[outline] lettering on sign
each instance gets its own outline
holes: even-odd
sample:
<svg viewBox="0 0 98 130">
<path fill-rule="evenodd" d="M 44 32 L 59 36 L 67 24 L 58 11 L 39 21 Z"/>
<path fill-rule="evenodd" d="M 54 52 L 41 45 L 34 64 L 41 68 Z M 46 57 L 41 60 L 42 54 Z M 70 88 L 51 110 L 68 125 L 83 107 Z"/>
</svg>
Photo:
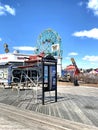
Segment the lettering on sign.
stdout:
<svg viewBox="0 0 98 130">
<path fill-rule="evenodd" d="M 5 60 L 9 58 L 7 57 L 4 57 L 0 58 L 0 60 Z"/>
<path fill-rule="evenodd" d="M 24 60 L 24 57 L 17 57 L 18 60 Z"/>
</svg>

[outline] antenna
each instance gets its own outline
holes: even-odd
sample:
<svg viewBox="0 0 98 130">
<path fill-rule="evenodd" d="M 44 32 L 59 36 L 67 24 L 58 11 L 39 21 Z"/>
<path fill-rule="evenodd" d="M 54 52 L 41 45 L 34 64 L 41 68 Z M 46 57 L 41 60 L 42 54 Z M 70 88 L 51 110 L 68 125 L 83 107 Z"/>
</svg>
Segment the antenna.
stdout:
<svg viewBox="0 0 98 130">
<path fill-rule="evenodd" d="M 4 43 L 4 48 L 6 53 L 8 53 L 9 52 L 8 45 L 7 43 Z"/>
</svg>

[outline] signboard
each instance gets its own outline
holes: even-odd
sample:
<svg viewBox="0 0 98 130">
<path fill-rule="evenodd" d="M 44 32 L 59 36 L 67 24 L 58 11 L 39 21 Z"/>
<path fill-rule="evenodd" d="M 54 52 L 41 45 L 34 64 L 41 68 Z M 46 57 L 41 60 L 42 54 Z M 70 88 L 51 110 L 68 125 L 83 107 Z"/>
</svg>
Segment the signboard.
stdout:
<svg viewBox="0 0 98 130">
<path fill-rule="evenodd" d="M 49 65 L 50 64 L 44 66 L 44 88 L 45 86 L 44 91 L 51 91 L 56 89 L 56 69 L 55 65 L 52 66 L 51 64 Z"/>
<path fill-rule="evenodd" d="M 48 77 L 49 79 L 48 72 L 48 66 L 44 66 L 44 83 L 48 83 Z"/>
<path fill-rule="evenodd" d="M 43 89 L 42 92 L 42 103 L 44 106 L 44 92 L 53 91 L 55 91 L 55 102 L 57 102 L 57 61 L 53 56 L 49 55 L 48 56 L 42 59 L 42 80 L 43 78 L 42 85 L 43 85 L 42 88 Z"/>
<path fill-rule="evenodd" d="M 5 62 L 24 62 L 26 60 L 25 57 L 28 58 L 29 58 L 29 55 L 15 54 L 11 53 L 13 54 L 10 53 L 8 54 L 0 54 L 0 63 Z"/>
<path fill-rule="evenodd" d="M 50 66 L 50 90 L 55 90 L 56 88 L 56 67 L 54 66 Z"/>
</svg>

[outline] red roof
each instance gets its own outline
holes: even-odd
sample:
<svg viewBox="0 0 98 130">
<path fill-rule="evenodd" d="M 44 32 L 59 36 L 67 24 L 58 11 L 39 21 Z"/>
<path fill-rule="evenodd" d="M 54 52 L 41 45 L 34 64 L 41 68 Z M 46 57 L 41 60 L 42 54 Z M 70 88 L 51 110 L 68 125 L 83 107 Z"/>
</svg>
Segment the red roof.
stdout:
<svg viewBox="0 0 98 130">
<path fill-rule="evenodd" d="M 42 57 L 44 57 L 44 55 L 46 54 L 42 53 L 38 55 L 35 55 L 29 56 L 29 60 L 24 61 L 27 63 L 34 63 L 40 61 L 41 61 Z"/>
<path fill-rule="evenodd" d="M 75 70 L 75 66 L 74 65 L 70 65 L 66 67 L 65 70 Z"/>
</svg>

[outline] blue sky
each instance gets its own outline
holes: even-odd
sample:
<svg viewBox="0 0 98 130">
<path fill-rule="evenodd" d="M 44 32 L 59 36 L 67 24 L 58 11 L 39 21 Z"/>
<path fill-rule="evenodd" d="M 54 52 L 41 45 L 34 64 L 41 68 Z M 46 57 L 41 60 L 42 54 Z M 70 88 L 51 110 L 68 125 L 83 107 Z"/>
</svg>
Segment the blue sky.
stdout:
<svg viewBox="0 0 98 130">
<path fill-rule="evenodd" d="M 62 61 L 63 67 L 65 67 L 70 64 L 71 64 L 70 58 L 73 57 L 76 61 L 79 68 L 98 68 L 98 0 L 0 0 L 0 54 L 4 53 L 4 49 L 3 47 L 4 43 L 8 43 L 10 52 L 13 52 L 15 48 L 20 49 L 18 50 L 22 53 L 32 54 L 33 52 L 34 47 L 36 47 L 37 40 L 40 33 L 49 28 L 50 28 L 56 31 L 60 36 L 62 41 L 61 46 L 62 51 L 63 49 Z"/>
</svg>

